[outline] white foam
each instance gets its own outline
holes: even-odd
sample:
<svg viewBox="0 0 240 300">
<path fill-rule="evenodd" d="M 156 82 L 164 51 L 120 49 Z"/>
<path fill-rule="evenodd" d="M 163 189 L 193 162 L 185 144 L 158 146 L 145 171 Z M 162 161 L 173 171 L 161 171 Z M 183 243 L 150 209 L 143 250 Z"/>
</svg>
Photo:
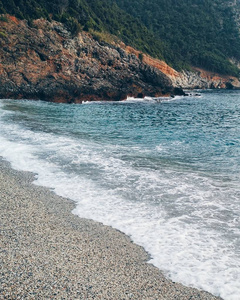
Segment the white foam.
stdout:
<svg viewBox="0 0 240 300">
<path fill-rule="evenodd" d="M 149 103 L 157 102 L 151 97 L 145 96 L 144 98 L 140 98 L 127 96 L 127 99 L 120 101 L 122 103 L 139 103 L 137 102 L 144 103 L 148 103 L 151 102 Z"/>
<path fill-rule="evenodd" d="M 202 174 L 177 169 L 170 165 L 161 169 L 137 168 L 126 160 L 122 159 L 121 153 L 129 154 L 128 148 L 112 145 L 102 145 L 89 141 L 81 142 L 73 138 L 65 136 L 58 136 L 24 129 L 17 125 L 1 123 L 0 139 L 0 155 L 12 163 L 13 167 L 20 170 L 30 171 L 38 174 L 35 184 L 46 186 L 53 189 L 59 195 L 73 199 L 76 203 L 76 207 L 73 212 L 81 217 L 93 219 L 116 228 L 126 233 L 138 244 L 142 246 L 150 253 L 153 258 L 149 261 L 164 271 L 172 280 L 203 289 L 229 300 L 239 300 L 240 282 L 240 260 L 235 248 L 237 242 L 224 236 L 231 232 L 239 239 L 239 193 L 235 190 L 231 191 L 229 187 Z M 227 210 L 236 212 L 235 218 L 231 218 L 226 221 L 226 214 L 220 214 Z M 82 173 L 75 172 L 74 168 L 82 167 Z M 142 154 L 141 149 L 136 148 L 133 150 Z M 231 201 L 226 202 L 226 197 L 231 197 Z M 162 152 L 162 145 L 157 148 Z"/>
</svg>

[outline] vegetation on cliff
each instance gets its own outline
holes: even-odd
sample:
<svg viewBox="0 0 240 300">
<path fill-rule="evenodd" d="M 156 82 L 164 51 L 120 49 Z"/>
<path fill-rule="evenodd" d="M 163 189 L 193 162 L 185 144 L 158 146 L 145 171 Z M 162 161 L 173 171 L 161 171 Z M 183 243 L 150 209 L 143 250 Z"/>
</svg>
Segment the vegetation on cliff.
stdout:
<svg viewBox="0 0 240 300">
<path fill-rule="evenodd" d="M 233 57 L 240 61 L 240 44 L 239 31 L 236 25 L 233 6 L 229 5 L 233 1 L 213 0 L 166 0 L 150 0 L 146 1 L 140 0 L 115 0 L 121 8 L 137 18 L 150 30 L 159 38 L 167 44 L 171 50 L 168 55 L 164 53 L 169 61 L 175 62 L 178 66 L 183 67 L 188 64 L 206 68 L 211 71 L 217 71 L 223 73 L 233 73 L 237 70 L 229 63 L 228 58 Z"/>
<path fill-rule="evenodd" d="M 143 52 L 164 60 L 177 69 L 185 69 L 191 66 L 201 67 L 211 71 L 227 74 L 237 75 L 239 70 L 228 59 L 240 60 L 240 39 L 233 8 L 231 0 L 226 1 L 220 0 L 150 0 L 146 1 L 140 0 L 60 0 L 0 0 L 0 13 L 9 13 L 21 19 L 27 19 L 31 25 L 34 18 L 54 19 L 63 23 L 74 35 L 81 30 L 94 32 L 109 33 L 118 37 L 127 44 L 132 46 Z"/>
<path fill-rule="evenodd" d="M 31 28 L 25 20 L 20 20 L 12 16 L 6 16 L 6 18 L 0 18 L 0 27 L 5 37 L 1 38 L 1 30 L 0 34 L 0 98 L 31 99 L 38 99 L 57 102 L 78 103 L 83 101 L 106 100 L 122 100 L 130 96 L 138 97 L 151 96 L 169 96 L 183 91 L 175 89 L 170 79 L 158 69 L 141 61 L 136 55 L 125 51 L 117 45 L 108 45 L 99 43 L 86 32 L 82 31 L 75 37 L 67 30 L 62 23 L 55 21 L 50 22 L 44 19 L 34 20 Z"/>
<path fill-rule="evenodd" d="M 28 20 L 31 25 L 33 20 L 43 17 L 50 20 L 50 18 L 62 22 L 74 35 L 81 30 L 96 32 L 107 32 L 120 38 L 123 42 L 136 48 L 139 50 L 149 54 L 154 57 L 164 59 L 163 54 L 165 52 L 164 45 L 159 38 L 156 38 L 154 34 L 145 27 L 142 23 L 132 16 L 126 13 L 115 4 L 110 1 L 94 0 L 38 0 L 0 0 L 0 13 L 7 13 L 14 15 L 18 18 Z"/>
</svg>

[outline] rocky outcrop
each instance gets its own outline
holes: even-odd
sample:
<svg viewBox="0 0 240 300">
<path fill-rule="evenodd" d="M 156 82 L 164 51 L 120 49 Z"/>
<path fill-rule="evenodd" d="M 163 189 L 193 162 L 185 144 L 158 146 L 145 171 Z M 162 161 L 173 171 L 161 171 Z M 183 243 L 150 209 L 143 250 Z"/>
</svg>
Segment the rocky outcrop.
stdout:
<svg viewBox="0 0 240 300">
<path fill-rule="evenodd" d="M 179 73 L 168 65 L 167 63 L 161 60 L 151 57 L 148 55 L 144 54 L 141 52 L 129 46 L 127 46 L 122 43 L 121 42 L 121 46 L 127 53 L 131 53 L 134 54 L 138 57 L 142 57 L 142 62 L 161 71 L 162 72 L 170 78 L 174 78 L 179 76 Z"/>
<path fill-rule="evenodd" d="M 199 69 L 192 71 L 178 72 L 162 61 L 144 54 L 122 43 L 112 44 L 100 43 L 89 34 L 83 31 L 78 36 L 72 37 L 62 24 L 54 21 L 50 22 L 43 19 L 35 20 L 33 26 L 29 27 L 26 21 L 21 21 L 11 16 L 7 15 L 0 19 L 0 98 L 12 98 L 39 99 L 57 102 L 79 103 L 83 101 L 106 100 L 120 100 L 125 99 L 129 96 L 139 97 L 150 96 L 169 96 L 175 94 L 183 94 L 181 89 L 194 88 L 225 88 L 240 87 L 240 83 L 237 78 L 210 73 Z"/>
<path fill-rule="evenodd" d="M 211 72 L 198 68 L 192 66 L 192 71 L 186 71 L 178 72 L 172 68 L 163 61 L 159 60 L 160 59 L 153 58 L 134 49 L 121 43 L 121 47 L 128 53 L 132 53 L 139 57 L 141 56 L 144 63 L 150 66 L 159 70 L 171 79 L 173 86 L 178 88 L 189 89 L 211 89 L 220 88 L 224 89 L 235 88 L 240 88 L 240 82 L 238 78 L 231 76 L 224 75 Z M 232 63 L 239 67 L 240 67 L 240 63 L 232 60 Z"/>
<path fill-rule="evenodd" d="M 18 21 L 15 17 L 7 16 L 7 21 L 0 21 L 0 75 L 0 98 L 15 98 L 38 99 L 57 102 L 80 103 L 86 100 L 119 100 L 124 99 L 128 96 L 156 96 L 169 95 L 175 92 L 171 79 L 159 69 L 141 60 L 134 54 L 127 51 L 116 45 L 100 44 L 85 32 L 81 32 L 78 36 L 72 37 L 62 24 L 41 19 L 34 21 L 33 27 L 29 27 L 26 21 Z"/>
<path fill-rule="evenodd" d="M 222 75 L 204 70 L 197 68 L 193 68 L 193 71 L 185 71 L 181 72 L 176 76 L 171 76 L 171 79 L 174 85 L 186 89 L 215 89 L 219 88 L 226 89 L 236 88 L 240 88 L 240 82 L 238 78 L 232 76 Z"/>
</svg>

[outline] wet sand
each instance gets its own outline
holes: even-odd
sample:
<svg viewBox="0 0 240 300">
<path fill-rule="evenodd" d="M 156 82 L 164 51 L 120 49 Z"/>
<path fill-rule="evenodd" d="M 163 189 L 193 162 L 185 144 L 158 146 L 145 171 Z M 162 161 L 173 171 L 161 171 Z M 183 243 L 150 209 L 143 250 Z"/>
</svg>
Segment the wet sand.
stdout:
<svg viewBox="0 0 240 300">
<path fill-rule="evenodd" d="M 176 299 L 190 300 L 197 299 L 211 300 L 220 299 L 206 292 L 184 286 L 170 281 L 155 267 L 147 262 L 149 256 L 142 247 L 134 244 L 128 236 L 112 228 L 91 220 L 82 219 L 70 213 L 74 208 L 74 203 L 70 200 L 62 198 L 45 188 L 33 185 L 34 175 L 26 172 L 19 172 L 11 169 L 9 164 L 0 159 L 0 271 L 0 299 L 136 299 L 163 299 L 167 300 Z"/>
</svg>

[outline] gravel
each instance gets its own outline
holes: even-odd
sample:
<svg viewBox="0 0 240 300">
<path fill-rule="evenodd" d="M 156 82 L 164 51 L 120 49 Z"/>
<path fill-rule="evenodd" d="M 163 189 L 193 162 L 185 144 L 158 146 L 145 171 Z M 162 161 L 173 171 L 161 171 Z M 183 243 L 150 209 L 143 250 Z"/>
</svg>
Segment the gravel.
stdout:
<svg viewBox="0 0 240 300">
<path fill-rule="evenodd" d="M 129 237 L 117 230 L 94 221 L 80 218 L 72 214 L 74 204 L 71 200 L 62 198 L 45 188 L 33 185 L 34 175 L 26 172 L 19 172 L 11 169 L 7 162 L 0 160 L 0 285 L 0 299 L 136 299 L 178 299 L 202 299 L 207 300 L 220 299 L 206 292 L 184 286 L 166 279 L 159 269 L 146 262 L 150 258 L 143 248 L 133 243 Z"/>
</svg>

